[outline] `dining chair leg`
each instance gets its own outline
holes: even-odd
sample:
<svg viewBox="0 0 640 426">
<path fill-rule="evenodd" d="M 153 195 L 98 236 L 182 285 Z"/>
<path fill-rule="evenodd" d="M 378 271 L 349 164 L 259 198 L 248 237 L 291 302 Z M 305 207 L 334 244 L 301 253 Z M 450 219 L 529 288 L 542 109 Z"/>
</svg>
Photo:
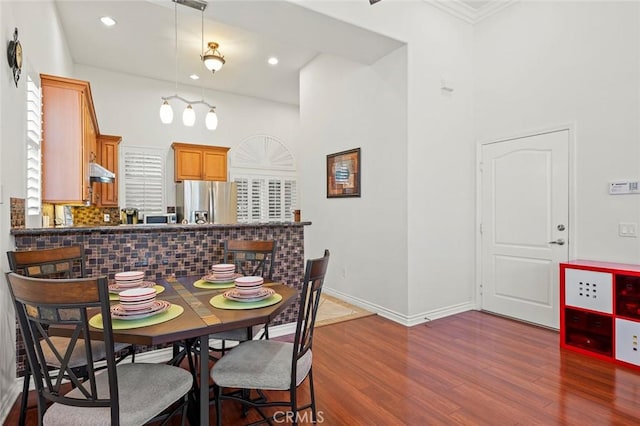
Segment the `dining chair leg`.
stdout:
<svg viewBox="0 0 640 426">
<path fill-rule="evenodd" d="M 290 389 L 290 393 L 291 411 L 293 415 L 293 417 L 292 422 L 293 426 L 297 426 L 298 422 L 298 416 L 297 395 L 297 387 L 292 387 L 292 389 Z"/>
<path fill-rule="evenodd" d="M 20 412 L 19 419 L 19 426 L 25 426 L 26 418 L 26 414 L 28 407 L 29 392 L 29 388 L 31 373 L 28 363 L 25 369 L 25 373 L 23 379 L 23 388 L 21 398 Z"/>
<path fill-rule="evenodd" d="M 317 423 L 317 416 L 315 398 L 314 388 L 313 381 L 312 366 L 310 370 L 309 369 L 308 377 L 310 389 L 310 402 L 312 413 L 312 421 L 313 423 Z"/>
<path fill-rule="evenodd" d="M 222 402 L 221 397 L 222 391 L 221 393 L 222 388 L 218 386 L 214 383 L 214 391 L 216 406 L 216 426 L 221 426 L 222 424 Z"/>
</svg>

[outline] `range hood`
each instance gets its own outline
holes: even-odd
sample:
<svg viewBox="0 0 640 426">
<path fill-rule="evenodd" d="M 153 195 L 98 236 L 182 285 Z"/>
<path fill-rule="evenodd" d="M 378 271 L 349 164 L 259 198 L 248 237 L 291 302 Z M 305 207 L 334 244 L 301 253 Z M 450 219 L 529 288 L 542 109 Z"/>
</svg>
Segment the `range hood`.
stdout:
<svg viewBox="0 0 640 426">
<path fill-rule="evenodd" d="M 89 172 L 90 182 L 113 183 L 115 179 L 115 174 L 97 163 L 91 161 Z"/>
</svg>

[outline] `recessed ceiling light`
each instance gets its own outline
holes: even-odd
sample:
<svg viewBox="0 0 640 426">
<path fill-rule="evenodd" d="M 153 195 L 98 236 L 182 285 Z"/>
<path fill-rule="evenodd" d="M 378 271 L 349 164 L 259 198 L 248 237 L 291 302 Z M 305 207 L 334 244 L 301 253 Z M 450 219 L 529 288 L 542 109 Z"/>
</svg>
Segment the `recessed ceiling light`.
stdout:
<svg viewBox="0 0 640 426">
<path fill-rule="evenodd" d="M 278 58 L 274 56 L 268 58 L 268 63 L 271 65 L 277 65 L 279 62 Z"/>
<path fill-rule="evenodd" d="M 195 74 L 193 74 L 189 76 L 192 80 L 198 80 L 199 78 L 199 76 Z"/>
<path fill-rule="evenodd" d="M 104 16 L 100 18 L 100 19 L 103 24 L 108 27 L 114 26 L 116 23 L 116 21 L 112 18 L 108 16 Z"/>
</svg>

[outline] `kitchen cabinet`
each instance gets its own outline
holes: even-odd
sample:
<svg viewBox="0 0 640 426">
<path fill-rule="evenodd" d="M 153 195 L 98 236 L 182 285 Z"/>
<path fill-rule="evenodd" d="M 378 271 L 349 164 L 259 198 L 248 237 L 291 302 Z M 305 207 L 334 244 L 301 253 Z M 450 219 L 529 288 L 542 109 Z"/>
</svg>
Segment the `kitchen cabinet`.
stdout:
<svg viewBox="0 0 640 426">
<path fill-rule="evenodd" d="M 95 194 L 94 199 L 97 207 L 118 207 L 118 180 L 119 172 L 118 168 L 119 150 L 119 145 L 121 141 L 121 136 L 103 135 L 98 135 L 97 140 L 97 145 L 98 163 L 111 172 L 115 173 L 116 177 L 112 183 L 96 183 L 94 189 Z"/>
<path fill-rule="evenodd" d="M 561 292 L 560 299 L 561 303 L 560 320 L 561 347 L 587 355 L 636 368 L 640 368 L 640 265 L 622 264 L 606 262 L 578 260 L 560 264 Z"/>
<path fill-rule="evenodd" d="M 99 130 L 94 108 L 89 82 L 42 74 L 41 78 L 43 115 L 42 168 L 43 201 L 51 203 L 85 205 L 93 202 L 93 190 L 89 177 L 89 163 L 97 158 L 97 137 Z"/>
<path fill-rule="evenodd" d="M 171 145 L 174 150 L 175 180 L 177 182 L 185 180 L 196 180 L 227 181 L 227 155 L 229 148 L 224 147 L 190 144 L 176 142 Z"/>
</svg>

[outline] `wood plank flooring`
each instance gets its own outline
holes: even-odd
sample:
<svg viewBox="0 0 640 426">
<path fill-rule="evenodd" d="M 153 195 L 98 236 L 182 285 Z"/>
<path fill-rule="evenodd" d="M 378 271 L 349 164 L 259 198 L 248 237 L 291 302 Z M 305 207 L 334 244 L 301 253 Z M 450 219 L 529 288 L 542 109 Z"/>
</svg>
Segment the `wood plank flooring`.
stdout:
<svg viewBox="0 0 640 426">
<path fill-rule="evenodd" d="M 313 367 L 318 409 L 322 423 L 329 425 L 447 425 L 453 424 L 476 425 L 640 425 L 640 371 L 619 366 L 560 349 L 557 332 L 480 312 L 471 311 L 410 328 L 405 327 L 377 316 L 372 316 L 317 328 L 315 334 Z M 253 412 L 243 419 L 238 405 L 225 401 L 223 413 L 224 424 L 237 425 L 259 418 Z M 305 382 L 298 391 L 303 402 L 308 399 L 308 387 Z M 18 414 L 15 406 L 5 424 L 14 425 Z M 35 409 L 30 409 L 29 424 L 36 425 Z"/>
</svg>

